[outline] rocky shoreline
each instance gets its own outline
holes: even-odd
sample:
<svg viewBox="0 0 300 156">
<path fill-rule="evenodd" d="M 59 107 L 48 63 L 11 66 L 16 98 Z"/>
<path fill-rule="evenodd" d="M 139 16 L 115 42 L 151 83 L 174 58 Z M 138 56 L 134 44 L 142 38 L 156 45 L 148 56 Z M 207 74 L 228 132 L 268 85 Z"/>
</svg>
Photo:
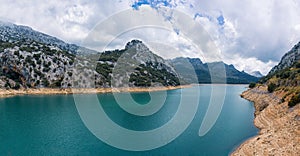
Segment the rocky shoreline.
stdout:
<svg viewBox="0 0 300 156">
<path fill-rule="evenodd" d="M 233 156 L 256 155 L 283 155 L 296 156 L 300 155 L 300 105 L 296 105 L 295 107 L 291 108 L 288 107 L 288 102 L 282 102 L 281 100 L 285 93 L 284 91 L 280 91 L 273 93 L 269 93 L 266 86 L 260 86 L 253 89 L 250 89 L 242 93 L 242 97 L 253 102 L 254 102 L 255 114 L 254 125 L 260 129 L 260 133 L 256 136 L 251 138 L 238 147 L 231 155 Z M 285 98 L 289 99 L 290 97 Z"/>
<path fill-rule="evenodd" d="M 42 95 L 61 94 L 84 94 L 99 93 L 103 93 L 122 92 L 147 92 L 156 91 L 173 90 L 183 88 L 192 87 L 189 85 L 183 85 L 179 86 L 175 86 L 159 87 L 140 87 L 120 88 L 80 88 L 76 89 L 70 88 L 65 89 L 49 88 L 28 89 L 21 89 L 17 90 L 9 89 L 0 89 L 0 98 L 13 96 L 18 95 Z"/>
</svg>

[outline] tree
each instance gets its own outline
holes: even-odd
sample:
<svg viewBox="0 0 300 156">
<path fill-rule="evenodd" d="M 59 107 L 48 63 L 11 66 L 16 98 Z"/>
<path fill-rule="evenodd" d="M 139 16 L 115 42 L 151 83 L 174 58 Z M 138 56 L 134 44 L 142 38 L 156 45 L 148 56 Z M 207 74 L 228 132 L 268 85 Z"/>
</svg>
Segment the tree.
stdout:
<svg viewBox="0 0 300 156">
<path fill-rule="evenodd" d="M 256 85 L 256 83 L 252 82 L 249 84 L 249 88 L 254 88 Z"/>
<path fill-rule="evenodd" d="M 276 84 L 272 83 L 271 82 L 268 86 L 268 90 L 270 93 L 274 92 L 277 87 Z"/>
<path fill-rule="evenodd" d="M 292 107 L 299 103 L 300 103 L 300 93 L 296 94 L 291 98 L 291 99 L 288 104 L 289 107 Z"/>
</svg>

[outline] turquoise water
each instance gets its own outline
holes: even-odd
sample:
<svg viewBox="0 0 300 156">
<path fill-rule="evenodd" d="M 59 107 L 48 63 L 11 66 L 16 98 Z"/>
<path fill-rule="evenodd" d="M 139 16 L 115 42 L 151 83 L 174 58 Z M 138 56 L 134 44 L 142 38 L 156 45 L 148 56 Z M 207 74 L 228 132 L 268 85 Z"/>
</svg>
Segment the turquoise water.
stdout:
<svg viewBox="0 0 300 156">
<path fill-rule="evenodd" d="M 227 88 L 225 99 L 221 114 L 212 129 L 205 135 L 201 137 L 197 134 L 209 103 L 211 94 L 211 85 L 204 85 L 198 87 L 188 88 L 192 91 L 200 90 L 200 101 L 197 113 L 190 125 L 182 134 L 169 144 L 153 150 L 140 152 L 136 152 L 121 150 L 108 145 L 103 142 L 96 137 L 86 128 L 79 115 L 72 95 L 44 95 L 32 96 L 27 95 L 0 99 L 0 155 L 227 155 L 246 139 L 257 134 L 258 131 L 253 124 L 253 115 L 254 109 L 252 103 L 240 98 L 239 94 L 246 89 L 244 85 L 238 85 L 218 86 Z M 180 101 L 181 89 L 167 91 L 168 96 L 164 105 L 158 112 L 152 115 L 143 117 L 130 114 L 121 109 L 114 99 L 113 93 L 99 94 L 98 97 L 106 113 L 114 122 L 123 127 L 138 131 L 154 129 L 159 127 L 171 120 L 177 109 Z M 132 97 L 139 103 L 143 105 L 152 99 L 148 93 L 132 93 Z"/>
</svg>

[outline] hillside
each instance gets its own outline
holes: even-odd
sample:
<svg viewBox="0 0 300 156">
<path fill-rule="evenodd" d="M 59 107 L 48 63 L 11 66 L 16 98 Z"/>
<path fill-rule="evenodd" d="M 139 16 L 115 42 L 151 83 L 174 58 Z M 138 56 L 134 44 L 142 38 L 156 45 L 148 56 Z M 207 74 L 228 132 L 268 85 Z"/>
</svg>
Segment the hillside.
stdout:
<svg viewBox="0 0 300 156">
<path fill-rule="evenodd" d="M 272 69 L 267 76 L 263 77 L 259 82 L 261 83 L 259 84 L 264 84 L 268 85 L 268 90 L 271 92 L 285 92 L 283 93 L 285 94 L 281 101 L 289 101 L 289 105 L 293 106 L 295 103 L 287 98 L 292 95 L 292 100 L 297 99 L 298 99 L 299 96 L 299 101 L 297 102 L 300 102 L 300 46 L 300 42 L 294 46 L 289 52 L 284 55 L 278 65 L 273 68 Z"/>
<path fill-rule="evenodd" d="M 285 54 L 277 66 L 272 69 L 267 76 L 262 78 L 255 86 L 251 84 L 252 89 L 245 91 L 241 96 L 249 100 L 254 102 L 255 112 L 255 118 L 254 122 L 257 127 L 260 128 L 260 134 L 247 141 L 236 150 L 232 155 L 300 155 L 300 112 L 300 64 L 299 60 L 300 56 L 300 42 L 292 48 L 289 52 Z"/>
<path fill-rule="evenodd" d="M 5 89 L 36 88 L 73 88 L 90 87 L 105 88 L 113 86 L 116 87 L 137 87 L 160 86 L 175 86 L 179 85 L 179 80 L 175 75 L 173 68 L 162 58 L 152 53 L 150 49 L 143 43 L 137 40 L 133 40 L 127 43 L 124 49 L 117 49 L 112 51 L 98 52 L 72 44 L 68 44 L 54 37 L 36 31 L 29 27 L 16 25 L 11 23 L 0 22 L 0 88 Z"/>
<path fill-rule="evenodd" d="M 126 48 L 121 50 L 108 51 L 96 54 L 81 56 L 77 56 L 52 45 L 48 45 L 34 41 L 10 42 L 1 41 L 0 58 L 0 88 L 7 88 L 17 89 L 22 88 L 38 88 L 45 87 L 56 88 L 79 87 L 87 87 L 91 84 L 97 87 L 111 87 L 112 77 L 114 77 L 115 87 L 124 87 L 128 86 L 133 87 L 147 87 L 153 84 L 160 86 L 174 86 L 179 85 L 179 81 L 176 77 L 172 68 L 167 65 L 162 58 L 154 54 L 140 41 L 133 40 L 127 44 Z M 117 61 L 120 56 L 125 57 L 122 61 Z M 96 82 L 89 83 L 91 78 Z M 113 73 L 113 69 L 118 71 Z M 125 68 L 123 67 L 129 67 L 132 69 Z M 128 47 L 131 43 L 132 47 Z M 123 81 L 128 80 L 128 82 Z"/>
<path fill-rule="evenodd" d="M 198 58 L 178 58 L 171 60 L 165 60 L 161 57 L 155 54 L 141 41 L 137 40 L 133 40 L 127 43 L 123 49 L 118 49 L 110 51 L 98 52 L 72 44 L 68 44 L 61 40 L 43 33 L 36 31 L 29 27 L 16 25 L 11 23 L 0 22 L 0 88 L 4 89 L 35 88 L 90 88 L 127 87 L 171 86 L 195 83 L 212 83 L 210 75 L 210 72 L 219 73 L 220 67 L 225 67 L 226 73 L 226 78 L 217 74 L 213 83 L 237 83 L 235 84 L 256 82 L 257 78 L 246 73 L 238 71 L 232 65 L 228 65 L 222 62 L 204 63 Z M 189 62 L 190 66 L 186 66 L 184 60 Z M 196 72 L 196 77 L 189 73 Z"/>
<path fill-rule="evenodd" d="M 198 80 L 197 81 L 199 83 L 212 83 L 210 70 L 211 71 L 215 73 L 214 77 L 215 79 L 213 83 L 218 83 L 239 84 L 248 84 L 252 82 L 257 82 L 259 78 L 256 77 L 248 74 L 243 71 L 241 72 L 236 69 L 233 65 L 228 65 L 223 62 L 218 62 L 204 63 L 198 58 L 185 58 L 179 57 L 181 58 L 176 58 L 170 61 L 174 67 L 178 70 L 182 71 L 182 73 L 183 79 L 190 83 L 195 81 L 190 79 L 190 73 L 184 71 L 188 71 L 187 67 L 188 69 L 190 64 L 194 69 Z M 225 74 L 219 74 L 223 72 L 224 67 L 225 69 Z M 225 75 L 226 77 L 223 76 Z"/>
<path fill-rule="evenodd" d="M 51 46 L 54 46 L 62 50 L 67 51 L 73 54 L 85 54 L 96 53 L 96 51 L 92 50 L 72 44 L 65 43 L 65 42 L 61 40 L 43 33 L 36 31 L 31 28 L 27 26 L 17 25 L 12 23 L 4 22 L 0 21 L 0 40 L 6 42 L 11 42 L 9 43 L 16 42 L 36 42 Z"/>
</svg>

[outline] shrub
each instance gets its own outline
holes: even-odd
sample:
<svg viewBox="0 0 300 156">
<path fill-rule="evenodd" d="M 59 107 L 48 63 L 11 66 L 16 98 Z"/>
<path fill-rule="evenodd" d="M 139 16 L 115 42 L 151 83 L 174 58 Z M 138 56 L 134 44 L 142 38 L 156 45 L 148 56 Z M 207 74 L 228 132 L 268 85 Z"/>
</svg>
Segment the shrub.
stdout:
<svg viewBox="0 0 300 156">
<path fill-rule="evenodd" d="M 46 87 L 47 87 L 51 84 L 49 82 L 45 77 L 42 81 L 43 85 Z"/>
<path fill-rule="evenodd" d="M 296 68 L 300 68 L 300 63 L 298 61 L 295 65 Z"/>
<path fill-rule="evenodd" d="M 288 104 L 289 107 L 292 107 L 299 103 L 300 103 L 300 93 L 298 93 L 294 95 L 290 100 Z"/>
<path fill-rule="evenodd" d="M 254 88 L 256 85 L 256 83 L 252 82 L 249 84 L 249 88 Z"/>
<path fill-rule="evenodd" d="M 19 54 L 20 56 L 19 51 L 15 51 L 14 54 L 14 55 L 19 56 Z"/>
<path fill-rule="evenodd" d="M 12 88 L 17 90 L 20 89 L 21 86 L 20 83 L 16 82 L 15 86 Z"/>
<path fill-rule="evenodd" d="M 276 84 L 272 83 L 271 82 L 268 86 L 268 90 L 270 93 L 274 92 L 277 87 Z"/>
<path fill-rule="evenodd" d="M 38 54 L 34 54 L 33 57 L 36 59 L 34 60 L 38 60 L 40 58 L 41 54 L 39 52 Z"/>
</svg>

